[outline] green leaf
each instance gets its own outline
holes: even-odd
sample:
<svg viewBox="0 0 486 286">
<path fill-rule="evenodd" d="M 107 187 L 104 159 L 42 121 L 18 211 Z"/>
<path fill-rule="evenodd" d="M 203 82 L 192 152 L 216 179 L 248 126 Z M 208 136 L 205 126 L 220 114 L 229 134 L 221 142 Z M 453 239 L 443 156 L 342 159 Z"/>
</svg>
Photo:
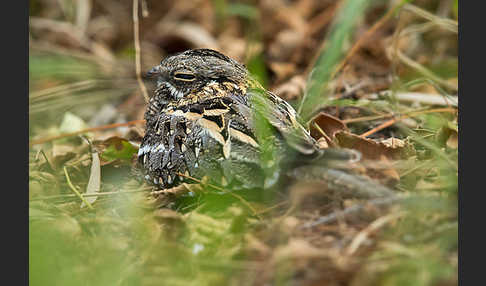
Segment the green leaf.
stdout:
<svg viewBox="0 0 486 286">
<path fill-rule="evenodd" d="M 105 144 L 109 146 L 101 153 L 101 158 L 106 161 L 110 161 L 118 159 L 121 160 L 131 160 L 132 156 L 139 150 L 128 141 L 119 137 L 112 137 L 104 141 L 104 145 Z"/>
</svg>

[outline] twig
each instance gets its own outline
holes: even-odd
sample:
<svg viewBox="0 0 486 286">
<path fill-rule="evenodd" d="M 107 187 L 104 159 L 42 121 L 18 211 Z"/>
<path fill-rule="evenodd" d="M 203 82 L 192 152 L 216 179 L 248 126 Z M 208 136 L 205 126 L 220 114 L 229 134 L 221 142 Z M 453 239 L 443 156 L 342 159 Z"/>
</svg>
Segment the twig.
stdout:
<svg viewBox="0 0 486 286">
<path fill-rule="evenodd" d="M 453 108 L 438 108 L 436 109 L 432 109 L 418 110 L 420 111 L 415 110 L 406 112 L 403 113 L 403 115 L 409 114 L 409 118 L 414 116 L 428 113 L 432 113 L 447 112 L 453 113 L 457 112 L 457 109 Z M 361 117 L 341 120 L 346 124 L 350 123 L 368 121 L 376 120 L 385 118 L 390 117 L 394 117 L 397 115 L 393 114 L 384 114 L 382 115 L 378 115 Z"/>
<path fill-rule="evenodd" d="M 400 212 L 396 213 L 392 213 L 381 217 L 372 222 L 369 226 L 359 232 L 347 248 L 345 252 L 348 256 L 353 254 L 372 232 L 374 232 L 384 225 L 390 221 L 400 217 L 401 216 L 405 214 L 405 212 Z"/>
<path fill-rule="evenodd" d="M 440 108 L 436 109 L 426 110 L 418 112 L 413 112 L 408 115 L 404 115 L 400 117 L 393 118 L 368 131 L 360 135 L 360 137 L 366 137 L 375 133 L 387 127 L 388 127 L 401 120 L 412 117 L 417 115 L 429 113 L 444 112 L 457 112 L 457 109 L 449 108 Z"/>
<path fill-rule="evenodd" d="M 149 101 L 149 97 L 145 86 L 142 80 L 141 75 L 141 71 L 140 48 L 139 30 L 138 7 L 138 0 L 133 0 L 133 14 L 134 30 L 134 34 L 135 56 L 135 63 L 137 80 L 143 95 L 146 103 L 150 102 Z"/>
<path fill-rule="evenodd" d="M 118 127 L 129 126 L 137 124 L 145 123 L 145 120 L 133 120 L 135 121 L 131 121 L 124 123 L 116 123 L 102 126 L 89 128 L 74 132 L 70 133 L 67 133 L 51 137 L 35 140 L 30 142 L 29 144 L 30 148 L 31 146 L 40 144 L 60 139 L 68 137 L 70 137 L 89 132 L 98 131 L 106 129 L 116 128 Z"/>
<path fill-rule="evenodd" d="M 87 205 L 89 209 L 94 209 L 91 204 L 91 203 L 86 200 L 78 191 L 71 182 L 71 181 L 68 174 L 66 167 L 65 166 L 63 167 L 64 171 L 67 181 L 68 184 L 71 189 L 82 201 L 83 202 Z"/>
<path fill-rule="evenodd" d="M 401 92 L 394 95 L 399 101 L 408 102 L 419 102 L 423 104 L 436 105 L 448 106 L 452 106 L 457 107 L 458 105 L 458 97 L 454 96 L 450 96 L 446 97 L 443 95 L 414 92 Z"/>
<path fill-rule="evenodd" d="M 400 118 L 393 118 L 387 121 L 372 129 L 360 135 L 360 137 L 364 137 L 363 138 L 371 135 L 383 129 L 392 125 L 398 121 L 404 119 L 408 117 L 404 116 Z"/>
<path fill-rule="evenodd" d="M 92 8 L 92 4 L 91 0 L 80 0 L 76 1 L 77 6 L 76 9 L 76 20 L 75 18 L 76 27 L 84 34 L 85 34 L 88 24 L 89 21 Z"/>
</svg>

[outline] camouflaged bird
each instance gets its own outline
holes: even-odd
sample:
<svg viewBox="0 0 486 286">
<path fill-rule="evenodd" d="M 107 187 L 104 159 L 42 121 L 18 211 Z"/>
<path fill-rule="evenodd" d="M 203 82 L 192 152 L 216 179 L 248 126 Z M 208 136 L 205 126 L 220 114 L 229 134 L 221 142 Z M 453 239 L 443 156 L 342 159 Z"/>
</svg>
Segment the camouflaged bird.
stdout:
<svg viewBox="0 0 486 286">
<path fill-rule="evenodd" d="M 201 179 L 204 175 L 219 183 L 246 188 L 263 186 L 277 180 L 280 175 L 281 166 L 290 166 L 289 162 L 300 162 L 335 156 L 350 159 L 350 153 L 328 149 L 322 150 L 317 147 L 316 142 L 299 122 L 295 111 L 291 105 L 275 95 L 262 89 L 258 82 L 251 78 L 246 68 L 234 60 L 216 51 L 208 49 L 196 49 L 186 51 L 166 58 L 148 72 L 149 76 L 157 79 L 157 86 L 145 113 L 146 131 L 138 153 L 138 161 L 144 171 L 146 180 L 159 188 L 168 188 L 176 186 L 183 182 L 195 182 L 189 178 Z M 262 145 L 270 141 L 271 158 L 263 159 Z M 270 134 L 259 134 L 258 129 L 261 122 L 268 122 Z"/>
</svg>

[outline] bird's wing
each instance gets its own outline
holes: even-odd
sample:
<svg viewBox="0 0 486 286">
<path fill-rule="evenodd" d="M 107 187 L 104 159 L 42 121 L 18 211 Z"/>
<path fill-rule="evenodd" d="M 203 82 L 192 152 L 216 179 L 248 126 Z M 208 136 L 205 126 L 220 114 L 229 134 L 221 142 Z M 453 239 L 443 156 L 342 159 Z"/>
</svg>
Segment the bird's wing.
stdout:
<svg viewBox="0 0 486 286">
<path fill-rule="evenodd" d="M 296 112 L 292 106 L 282 99 L 270 92 L 252 89 L 247 93 L 250 106 L 255 114 L 253 116 L 253 120 L 268 120 L 268 123 L 276 129 L 278 133 L 282 136 L 287 145 L 299 152 L 306 155 L 310 155 L 315 153 L 317 149 L 316 142 L 310 135 L 308 131 L 304 127 L 298 120 Z"/>
<path fill-rule="evenodd" d="M 274 127 L 283 138 L 287 146 L 298 153 L 305 156 L 298 156 L 297 160 L 307 160 L 311 159 L 319 161 L 342 160 L 359 160 L 360 156 L 359 152 L 347 149 L 333 148 L 320 149 L 317 145 L 316 140 L 311 136 L 309 132 L 299 121 L 298 115 L 293 107 L 284 100 L 272 93 L 267 91 L 263 91 L 259 89 L 253 89 L 247 92 L 253 109 L 257 114 L 256 119 L 260 120 L 264 118 L 268 121 L 270 125 Z"/>
</svg>

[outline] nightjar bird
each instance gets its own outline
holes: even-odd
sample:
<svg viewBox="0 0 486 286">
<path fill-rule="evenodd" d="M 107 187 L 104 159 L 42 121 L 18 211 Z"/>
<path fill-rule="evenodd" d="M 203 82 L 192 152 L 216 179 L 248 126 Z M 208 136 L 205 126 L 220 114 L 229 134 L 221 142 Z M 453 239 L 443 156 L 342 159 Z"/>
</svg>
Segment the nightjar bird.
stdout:
<svg viewBox="0 0 486 286">
<path fill-rule="evenodd" d="M 156 88 L 145 113 L 146 131 L 138 153 L 138 162 L 141 166 L 146 180 L 161 189 L 173 187 L 183 182 L 195 182 L 191 178 L 201 179 L 205 176 L 219 184 L 245 188 L 260 187 L 270 185 L 277 181 L 283 170 L 304 162 L 319 160 L 323 158 L 353 159 L 357 154 L 339 149 L 319 149 L 315 141 L 299 121 L 293 107 L 277 96 L 263 89 L 242 64 L 216 51 L 208 49 L 194 49 L 167 57 L 148 72 L 148 76 L 156 79 Z"/>
</svg>

